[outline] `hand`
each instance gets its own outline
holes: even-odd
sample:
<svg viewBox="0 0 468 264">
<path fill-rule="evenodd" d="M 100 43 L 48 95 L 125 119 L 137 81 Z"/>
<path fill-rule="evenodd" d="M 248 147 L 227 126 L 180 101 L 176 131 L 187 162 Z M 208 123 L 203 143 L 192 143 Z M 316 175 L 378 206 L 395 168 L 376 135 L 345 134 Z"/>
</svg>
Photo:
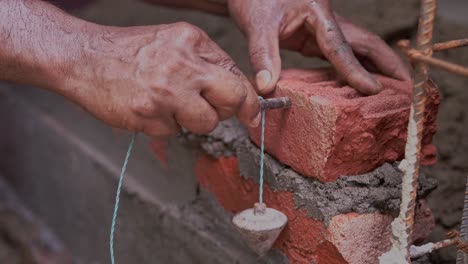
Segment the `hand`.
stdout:
<svg viewBox="0 0 468 264">
<path fill-rule="evenodd" d="M 195 133 L 207 133 L 214 129 L 219 121 L 237 114 L 240 121 L 246 125 L 257 126 L 260 120 L 258 99 L 253 87 L 238 69 L 232 59 L 223 51 L 201 30 L 187 23 L 177 23 L 168 25 L 125 28 L 106 28 L 95 33 L 95 37 L 85 48 L 85 59 L 73 69 L 72 77 L 64 81 L 61 85 L 68 87 L 66 96 L 75 101 L 97 117 L 110 125 L 135 131 L 142 131 L 151 136 L 164 136 L 179 133 L 181 126 Z"/>
<path fill-rule="evenodd" d="M 257 0 L 253 1 L 241 0 L 229 0 L 229 9 L 232 16 L 248 39 L 251 62 L 254 69 L 257 88 L 260 93 L 266 94 L 273 90 L 278 80 L 281 69 L 280 47 L 299 52 L 307 56 L 313 56 L 324 57 L 333 64 L 339 74 L 355 89 L 365 94 L 375 94 L 382 90 L 382 86 L 361 64 L 356 57 L 360 58 L 362 63 L 371 70 L 376 69 L 383 74 L 402 80 L 410 80 L 410 75 L 405 65 L 401 60 L 385 42 L 377 36 L 344 20 L 333 13 L 328 0 Z"/>
</svg>

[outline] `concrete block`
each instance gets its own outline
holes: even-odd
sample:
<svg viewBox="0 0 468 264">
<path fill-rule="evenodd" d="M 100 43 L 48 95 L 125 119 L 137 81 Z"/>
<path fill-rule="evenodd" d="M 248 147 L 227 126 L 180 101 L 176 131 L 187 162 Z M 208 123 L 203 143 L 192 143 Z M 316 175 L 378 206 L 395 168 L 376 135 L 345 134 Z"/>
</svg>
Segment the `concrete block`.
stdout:
<svg viewBox="0 0 468 264">
<path fill-rule="evenodd" d="M 385 163 L 403 159 L 412 88 L 411 84 L 377 75 L 377 79 L 384 85 L 385 89 L 376 96 L 364 96 L 349 86 L 341 86 L 334 71 L 329 69 L 309 70 L 293 70 L 284 71 L 272 97 L 286 96 L 292 99 L 292 107 L 288 109 L 272 110 L 267 112 L 265 134 L 265 150 L 280 161 L 306 176 L 314 177 L 322 181 L 334 181 L 341 175 L 350 175 L 368 172 Z M 440 98 L 436 90 L 432 88 L 427 105 L 426 126 L 424 133 L 423 163 L 435 163 L 435 149 L 431 143 L 436 130 L 435 119 Z M 258 146 L 260 139 L 260 127 L 248 130 L 252 139 Z"/>
</svg>

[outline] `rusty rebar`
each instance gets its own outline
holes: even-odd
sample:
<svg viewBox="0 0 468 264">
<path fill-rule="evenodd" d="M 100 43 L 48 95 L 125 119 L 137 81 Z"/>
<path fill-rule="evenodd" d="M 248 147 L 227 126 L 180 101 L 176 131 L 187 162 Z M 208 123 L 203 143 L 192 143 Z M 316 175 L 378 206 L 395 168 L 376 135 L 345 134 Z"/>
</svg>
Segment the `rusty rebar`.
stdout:
<svg viewBox="0 0 468 264">
<path fill-rule="evenodd" d="M 453 230 L 447 233 L 447 239 L 433 243 L 432 242 L 419 246 L 415 246 L 413 244 L 410 248 L 410 254 L 411 258 L 418 258 L 424 255 L 443 248 L 455 245 L 459 248 L 460 252 L 465 253 L 468 251 L 468 244 L 460 238 L 460 232 Z"/>
<path fill-rule="evenodd" d="M 432 252 L 436 250 L 450 246 L 457 244 L 458 240 L 455 238 L 450 238 L 452 239 L 447 239 L 434 243 L 428 243 L 420 246 L 416 246 L 412 245 L 410 248 L 410 254 L 411 258 L 418 258 L 422 256 Z"/>
<path fill-rule="evenodd" d="M 460 39 L 456 40 L 452 40 L 433 44 L 432 49 L 433 52 L 438 52 L 447 50 L 452 49 L 468 46 L 468 39 Z M 410 48 L 410 41 L 406 39 L 402 39 L 404 40 L 400 40 L 397 42 L 397 46 L 401 49 L 405 50 L 409 50 Z"/>
<path fill-rule="evenodd" d="M 422 60 L 415 62 L 415 74 L 412 101 L 411 105 L 407 141 L 405 151 L 405 158 L 401 167 L 404 173 L 402 181 L 402 192 L 400 210 L 399 216 L 392 223 L 392 247 L 389 252 L 384 253 L 380 258 L 380 263 L 390 264 L 391 263 L 410 263 L 410 256 L 409 249 L 411 244 L 411 235 L 413 231 L 416 200 L 419 172 L 422 135 L 424 119 L 425 102 L 426 100 L 424 87 L 428 79 L 428 66 Z M 428 57 L 432 56 L 432 39 L 436 4 L 436 0 L 422 0 L 416 44 L 416 49 L 423 55 Z"/>
<path fill-rule="evenodd" d="M 443 69 L 449 72 L 468 77 L 468 67 L 466 67 L 452 63 L 446 61 L 421 54 L 418 50 L 411 48 L 408 40 L 400 40 L 397 45 L 408 57 L 411 61 L 415 62 L 416 61 L 423 62 L 430 65 Z M 442 48 L 446 44 L 440 43 Z M 443 43 L 449 43 L 448 41 Z M 456 42 L 461 41 L 460 39 Z M 450 44 L 453 45 L 455 44 Z"/>
<path fill-rule="evenodd" d="M 412 49 L 407 52 L 410 58 L 410 59 L 417 61 L 426 63 L 432 66 L 434 66 L 445 70 L 453 73 L 467 77 L 468 77 L 468 68 L 452 63 L 444 61 L 443 60 L 427 56 L 422 55 L 421 53 L 415 50 Z"/>
<path fill-rule="evenodd" d="M 460 232 L 460 239 L 463 241 L 468 241 L 468 174 L 466 177 L 465 191 L 464 202 Z M 457 257 L 456 264 L 464 264 L 468 263 L 468 254 L 464 251 L 460 249 L 457 253 Z"/>
<path fill-rule="evenodd" d="M 291 107 L 291 100 L 287 97 L 276 97 L 278 98 L 261 99 L 260 101 L 261 109 L 263 110 L 268 109 L 272 109 L 287 108 Z"/>
<path fill-rule="evenodd" d="M 444 42 L 436 43 L 435 43 L 432 48 L 434 52 L 444 51 L 445 50 L 457 48 L 461 47 L 468 46 L 468 38 L 464 38 L 466 39 L 452 40 Z"/>
</svg>

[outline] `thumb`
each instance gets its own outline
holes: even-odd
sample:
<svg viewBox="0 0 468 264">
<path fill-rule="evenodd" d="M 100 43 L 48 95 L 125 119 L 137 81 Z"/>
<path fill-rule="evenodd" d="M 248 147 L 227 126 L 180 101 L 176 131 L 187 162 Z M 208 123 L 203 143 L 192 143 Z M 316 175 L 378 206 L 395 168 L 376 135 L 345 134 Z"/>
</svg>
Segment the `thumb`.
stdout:
<svg viewBox="0 0 468 264">
<path fill-rule="evenodd" d="M 267 94 L 273 91 L 279 78 L 281 67 L 281 60 L 279 52 L 279 39 L 277 30 L 270 30 L 265 32 L 256 31 L 249 34 L 249 51 L 251 63 L 254 71 L 255 80 L 257 91 L 261 94 Z"/>
</svg>

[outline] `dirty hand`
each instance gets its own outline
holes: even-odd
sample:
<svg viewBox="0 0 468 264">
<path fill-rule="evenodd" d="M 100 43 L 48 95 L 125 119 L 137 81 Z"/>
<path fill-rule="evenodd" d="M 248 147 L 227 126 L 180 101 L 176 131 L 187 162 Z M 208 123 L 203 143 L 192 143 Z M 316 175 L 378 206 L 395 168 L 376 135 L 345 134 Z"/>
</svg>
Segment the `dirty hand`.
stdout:
<svg viewBox="0 0 468 264">
<path fill-rule="evenodd" d="M 280 47 L 299 52 L 307 56 L 324 57 L 333 64 L 339 74 L 355 89 L 365 94 L 375 94 L 382 90 L 382 86 L 361 64 L 356 57 L 360 58 L 362 63 L 370 70 L 376 70 L 388 76 L 403 80 L 410 80 L 410 74 L 402 61 L 385 42 L 376 35 L 354 25 L 333 13 L 328 0 L 257 0 L 253 1 L 241 0 L 229 0 L 229 10 L 231 15 L 243 32 L 248 38 L 251 61 L 255 74 L 257 88 L 261 94 L 272 92 L 278 80 L 281 69 Z"/>
<path fill-rule="evenodd" d="M 100 119 L 111 125 L 135 131 L 141 131 L 151 136 L 163 136 L 179 133 L 181 126 L 195 133 L 207 133 L 214 129 L 219 121 L 226 119 L 236 114 L 242 123 L 252 126 L 257 126 L 259 121 L 259 106 L 257 96 L 249 81 L 240 72 L 231 58 L 223 51 L 200 29 L 187 23 L 176 23 L 167 25 L 126 28 L 111 28 L 97 34 L 96 41 L 89 44 L 87 58 L 88 62 L 78 69 L 78 76 L 72 83 L 75 92 L 70 97 Z"/>
</svg>

